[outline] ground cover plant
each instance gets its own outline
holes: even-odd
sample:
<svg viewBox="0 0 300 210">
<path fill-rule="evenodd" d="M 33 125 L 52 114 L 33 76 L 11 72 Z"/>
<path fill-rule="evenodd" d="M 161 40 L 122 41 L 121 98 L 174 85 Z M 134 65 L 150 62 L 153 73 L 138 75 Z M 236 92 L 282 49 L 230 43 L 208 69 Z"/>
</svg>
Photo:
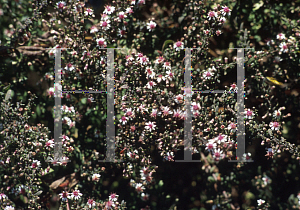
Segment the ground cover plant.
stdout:
<svg viewBox="0 0 300 210">
<path fill-rule="evenodd" d="M 76 0 L 54 1 L 16 1 L 0 0 L 1 43 L 0 50 L 1 63 L 0 80 L 1 91 L 0 126 L 0 207 L 4 209 L 179 209 L 300 209 L 299 158 L 300 125 L 299 106 L 299 64 L 300 10 L 299 1 L 260 0 L 240 1 L 208 1 L 183 0 L 151 1 L 144 0 L 90 1 Z M 61 94 L 62 134 L 62 159 L 55 159 L 56 147 L 54 136 L 55 98 L 55 63 L 57 48 L 61 48 L 61 89 L 69 92 Z M 115 106 L 115 162 L 98 162 L 105 159 L 108 145 L 106 134 L 107 112 L 108 106 Z M 188 149 L 197 162 L 176 162 L 184 158 L 184 127 L 187 117 L 185 103 L 187 95 L 191 93 L 192 129 L 192 144 Z M 237 141 L 237 117 L 242 115 L 244 120 L 246 151 L 242 159 L 254 162 L 228 162 L 236 159 Z M 240 87 L 237 83 L 237 65 L 243 65 L 245 70 L 244 89 L 244 111 L 239 114 L 236 92 Z M 114 67 L 114 105 L 107 104 L 107 74 L 110 61 Z M 185 88 L 186 48 L 191 48 L 191 66 L 192 92 L 188 93 Z M 244 60 L 237 57 L 237 50 L 231 48 L 246 48 Z M 107 52 L 108 48 L 115 48 L 113 61 L 109 60 Z M 198 90 L 226 90 L 221 93 L 202 93 Z M 104 90 L 101 94 L 88 92 Z M 71 92 L 85 90 L 81 93 Z"/>
</svg>

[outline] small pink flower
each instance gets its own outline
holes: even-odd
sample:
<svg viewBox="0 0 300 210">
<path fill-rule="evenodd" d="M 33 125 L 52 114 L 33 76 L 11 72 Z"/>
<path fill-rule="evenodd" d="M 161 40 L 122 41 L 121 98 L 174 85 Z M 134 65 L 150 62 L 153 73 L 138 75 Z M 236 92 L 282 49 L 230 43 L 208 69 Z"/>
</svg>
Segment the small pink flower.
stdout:
<svg viewBox="0 0 300 210">
<path fill-rule="evenodd" d="M 215 149 L 213 153 L 213 156 L 216 161 L 218 161 L 223 158 L 225 157 L 225 156 L 221 150 L 220 149 L 220 148 L 216 149 Z"/>
<path fill-rule="evenodd" d="M 252 119 L 254 115 L 253 111 L 252 111 L 249 109 L 245 111 L 246 118 L 248 119 Z"/>
<path fill-rule="evenodd" d="M 98 46 L 102 47 L 103 46 L 107 44 L 104 38 L 100 38 L 96 40 Z"/>
<path fill-rule="evenodd" d="M 126 32 L 126 28 L 124 26 L 121 30 L 119 27 L 118 32 L 118 36 L 122 37 L 125 36 Z"/>
<path fill-rule="evenodd" d="M 132 117 L 134 114 L 133 110 L 131 109 L 133 108 L 128 108 L 126 111 L 126 116 L 130 118 L 132 118 Z"/>
<path fill-rule="evenodd" d="M 163 62 L 164 60 L 165 59 L 161 56 L 160 56 L 155 60 L 155 64 L 159 64 Z"/>
<path fill-rule="evenodd" d="M 166 116 L 173 113 L 170 109 L 169 107 L 164 107 L 163 106 L 162 111 L 163 116 Z"/>
</svg>

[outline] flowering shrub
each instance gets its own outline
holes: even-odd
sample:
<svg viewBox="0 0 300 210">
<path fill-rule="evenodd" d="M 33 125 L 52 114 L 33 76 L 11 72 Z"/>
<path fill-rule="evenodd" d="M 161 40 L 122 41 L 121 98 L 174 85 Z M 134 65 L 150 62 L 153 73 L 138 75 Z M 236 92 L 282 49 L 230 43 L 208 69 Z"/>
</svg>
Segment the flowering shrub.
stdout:
<svg viewBox="0 0 300 210">
<path fill-rule="evenodd" d="M 298 114 L 295 110 L 299 105 L 298 96 L 299 60 L 299 21 L 292 15 L 283 16 L 280 23 L 284 30 L 272 33 L 265 43 L 256 35 L 262 23 L 256 22 L 255 11 L 262 9 L 268 18 L 273 18 L 266 11 L 271 7 L 281 7 L 276 3 L 267 5 L 263 2 L 239 4 L 235 2 L 226 5 L 203 1 L 184 1 L 174 0 L 172 5 L 142 0 L 110 1 L 103 7 L 100 15 L 84 1 L 41 1 L 29 2 L 34 9 L 25 6 L 22 2 L 9 4 L 5 0 L 0 12 L 7 13 L 21 7 L 30 19 L 20 28 L 9 25 L 15 31 L 4 30 L 5 37 L 9 38 L 10 47 L 2 48 L 1 55 L 9 58 L 3 59 L 2 70 L 11 64 L 13 70 L 6 75 L 10 80 L 2 85 L 2 93 L 6 94 L 1 107 L 1 118 L 2 124 L 0 161 L 2 165 L 0 194 L 1 208 L 6 209 L 138 209 L 251 209 L 299 208 L 299 166 L 295 164 L 299 157 L 299 146 L 287 134 L 286 122 L 292 122 L 291 117 Z M 107 92 L 107 48 L 124 48 L 115 50 L 114 70 L 115 91 L 114 96 L 116 134 L 115 141 L 115 153 L 116 159 L 115 163 L 99 162 L 105 158 L 106 142 L 105 128 L 107 103 L 105 93 L 86 93 L 91 90 Z M 184 85 L 185 48 L 191 48 L 192 90 L 192 144 L 188 149 L 200 164 L 195 165 L 173 162 L 183 158 L 184 144 L 184 124 L 187 117 L 185 98 L 188 93 Z M 54 106 L 54 60 L 57 48 L 61 48 L 62 72 L 62 90 L 70 92 L 62 94 L 62 144 L 63 158 L 57 161 L 54 156 L 57 144 L 53 136 Z M 243 160 L 254 159 L 253 163 L 227 163 L 236 159 L 237 139 L 237 118 L 244 115 L 246 148 Z M 241 87 L 236 82 L 236 66 L 243 61 L 245 68 L 245 102 L 244 113 L 238 113 L 235 92 Z M 275 189 L 284 190 L 279 178 L 296 182 L 298 187 L 288 192 L 290 197 L 282 196 Z M 243 7 L 251 8 L 249 19 L 252 24 L 243 26 L 238 18 L 238 12 L 244 12 Z M 255 47 L 255 50 L 245 50 L 245 60 L 240 60 L 230 48 L 235 46 L 242 47 Z M 239 39 L 221 47 L 213 46 L 224 36 L 227 40 L 234 33 Z M 34 83 L 36 98 L 28 97 L 32 93 L 19 87 L 31 88 L 25 81 Z M 206 94 L 199 92 L 205 90 L 226 90 L 220 94 Z M 84 93 L 71 93 L 82 89 Z M 295 7 L 294 12 L 299 12 L 299 8 Z M 15 95 L 9 96 L 12 90 Z"/>
</svg>

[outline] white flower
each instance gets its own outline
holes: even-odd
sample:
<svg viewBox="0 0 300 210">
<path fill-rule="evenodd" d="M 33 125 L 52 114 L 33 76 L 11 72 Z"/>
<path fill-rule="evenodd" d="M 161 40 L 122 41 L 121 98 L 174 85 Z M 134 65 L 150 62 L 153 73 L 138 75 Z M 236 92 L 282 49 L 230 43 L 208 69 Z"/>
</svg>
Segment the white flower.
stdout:
<svg viewBox="0 0 300 210">
<path fill-rule="evenodd" d="M 100 22 L 100 27 L 101 25 L 102 29 L 107 30 L 110 28 L 110 20 L 104 20 Z"/>
<path fill-rule="evenodd" d="M 148 23 L 147 24 L 147 28 L 150 32 L 151 31 L 155 28 L 157 24 L 155 22 L 151 21 Z"/>
<path fill-rule="evenodd" d="M 137 192 L 140 193 L 144 190 L 145 190 L 145 187 L 141 184 L 143 183 L 137 183 L 135 186 Z"/>
<path fill-rule="evenodd" d="M 169 69 L 170 71 L 171 67 L 171 63 L 169 62 L 164 62 L 163 66 L 165 69 Z"/>
<path fill-rule="evenodd" d="M 109 196 L 109 200 L 115 202 L 116 202 L 119 196 L 120 195 L 115 194 L 117 193 L 113 193 Z"/>
<path fill-rule="evenodd" d="M 71 198 L 71 193 L 70 193 L 63 191 L 63 192 L 59 194 L 60 198 L 64 201 L 67 201 L 67 199 L 71 199 L 72 197 Z"/>
<path fill-rule="evenodd" d="M 212 151 L 217 148 L 217 144 L 215 143 L 214 139 L 212 139 L 208 140 L 208 143 L 206 144 L 206 148 L 205 149 L 209 151 Z"/>
<path fill-rule="evenodd" d="M 280 118 L 281 114 L 281 111 L 279 110 L 275 110 L 273 114 L 273 117 L 278 118 Z"/>
<path fill-rule="evenodd" d="M 279 130 L 280 126 L 281 125 L 277 122 L 270 122 L 270 126 L 272 130 Z"/>
<path fill-rule="evenodd" d="M 278 46 L 282 49 L 279 50 L 285 53 L 289 52 L 288 51 L 288 47 L 286 43 L 284 42 L 283 42 Z"/>
<path fill-rule="evenodd" d="M 231 10 L 226 6 L 222 6 L 222 9 L 220 11 L 223 13 L 221 14 L 225 16 L 226 14 L 230 15 L 231 14 Z"/>
<path fill-rule="evenodd" d="M 196 111 L 200 110 L 201 107 L 199 103 L 193 102 L 192 101 L 191 107 L 192 105 L 192 110 L 195 111 Z"/>
<path fill-rule="evenodd" d="M 111 14 L 115 11 L 115 7 L 113 6 L 106 6 L 104 12 L 102 13 L 110 15 Z"/>
<path fill-rule="evenodd" d="M 99 174 L 93 174 L 92 179 L 94 181 L 99 181 L 101 175 Z"/>
<path fill-rule="evenodd" d="M 73 199 L 78 200 L 83 194 L 79 192 L 81 191 L 77 190 L 74 190 L 71 194 L 70 196 L 72 200 Z"/>
<path fill-rule="evenodd" d="M 132 8 L 128 7 L 127 9 L 126 7 L 126 13 L 130 13 L 129 14 L 133 13 L 133 12 Z"/>
<path fill-rule="evenodd" d="M 214 19 L 218 17 L 217 13 L 213 11 L 212 11 L 208 13 L 208 20 Z"/>
<path fill-rule="evenodd" d="M 184 48 L 184 44 L 180 41 L 176 42 L 174 45 L 174 49 L 175 47 L 176 51 L 180 51 L 179 50 Z"/>
<path fill-rule="evenodd" d="M 226 156 L 222 153 L 224 152 L 220 150 L 220 148 L 216 149 L 215 149 L 213 153 L 213 155 L 215 159 L 215 160 L 219 161 L 221 159 L 225 157 Z"/>
<path fill-rule="evenodd" d="M 87 8 L 85 12 L 85 14 L 86 16 L 91 15 L 93 15 L 93 9 L 89 8 Z"/>
<path fill-rule="evenodd" d="M 153 77 L 155 77 L 154 69 L 151 67 L 146 67 L 145 74 L 146 72 L 148 79 L 149 77 L 153 79 Z"/>
<path fill-rule="evenodd" d="M 257 199 L 258 206 L 263 205 L 261 204 L 265 203 L 265 200 L 259 199 L 258 201 Z"/>
<path fill-rule="evenodd" d="M 121 125 L 125 125 L 127 122 L 128 118 L 126 116 L 122 116 L 120 120 L 120 122 L 123 124 Z"/>
<path fill-rule="evenodd" d="M 207 29 L 203 31 L 205 35 L 209 35 L 210 31 L 211 30 Z"/>
<path fill-rule="evenodd" d="M 264 177 L 262 179 L 264 183 L 264 185 L 270 184 L 271 182 L 271 180 L 268 176 L 264 175 Z"/>
<path fill-rule="evenodd" d="M 54 146 L 55 145 L 53 140 L 50 140 L 46 142 L 45 145 L 48 149 L 50 147 L 53 148 Z"/>
<path fill-rule="evenodd" d="M 163 80 L 165 81 L 166 78 L 162 75 L 158 75 L 157 80 L 158 84 L 159 83 Z"/>
<path fill-rule="evenodd" d="M 153 130 L 155 130 L 156 124 L 155 126 L 154 122 L 146 122 L 148 123 L 144 123 L 146 124 L 145 129 L 149 130 L 151 132 Z"/>
<path fill-rule="evenodd" d="M 124 13 L 126 12 L 119 12 L 118 15 L 119 19 L 122 20 L 128 16 Z"/>
<path fill-rule="evenodd" d="M 147 65 L 147 64 L 149 60 L 150 59 L 146 56 L 142 56 L 144 57 L 140 57 L 140 59 L 139 59 L 141 64 L 143 65 Z"/>
<path fill-rule="evenodd" d="M 148 89 L 152 89 L 152 87 L 156 85 L 156 83 L 152 81 L 149 81 L 146 85 Z"/>
<path fill-rule="evenodd" d="M 203 77 L 206 79 L 211 79 L 214 74 L 209 68 L 208 70 L 203 73 Z"/>
<path fill-rule="evenodd" d="M 11 206 L 6 206 L 4 210 L 14 210 L 15 208 Z"/>
<path fill-rule="evenodd" d="M 277 35 L 277 39 L 281 40 L 286 38 L 285 35 L 285 34 L 280 33 Z"/>
<path fill-rule="evenodd" d="M 174 114 L 173 113 L 170 109 L 170 108 L 166 106 L 167 107 L 163 107 L 161 113 L 162 111 L 163 116 L 166 116 L 170 114 Z"/>
<path fill-rule="evenodd" d="M 182 102 L 184 98 L 185 97 L 181 94 L 178 94 L 180 95 L 175 96 L 175 102 L 179 104 L 181 100 Z"/>
<path fill-rule="evenodd" d="M 235 132 L 236 130 L 236 123 L 230 123 L 228 126 L 228 130 L 230 130 L 230 132 Z"/>
<path fill-rule="evenodd" d="M 0 200 L 1 200 L 5 198 L 7 198 L 7 197 L 4 193 L 0 193 Z"/>
<path fill-rule="evenodd" d="M 174 76 L 174 74 L 169 70 L 167 71 L 166 72 L 166 76 L 165 76 L 168 80 L 172 81 L 172 79 Z"/>
<path fill-rule="evenodd" d="M 96 202 L 92 199 L 88 199 L 87 205 L 88 204 L 90 209 L 91 208 L 93 208 L 91 207 L 96 205 Z"/>
<path fill-rule="evenodd" d="M 96 26 L 92 26 L 90 30 L 90 33 L 94 33 L 99 31 L 98 30 Z"/>
<path fill-rule="evenodd" d="M 75 69 L 73 65 L 70 63 L 65 67 L 65 70 L 72 71 Z"/>
</svg>

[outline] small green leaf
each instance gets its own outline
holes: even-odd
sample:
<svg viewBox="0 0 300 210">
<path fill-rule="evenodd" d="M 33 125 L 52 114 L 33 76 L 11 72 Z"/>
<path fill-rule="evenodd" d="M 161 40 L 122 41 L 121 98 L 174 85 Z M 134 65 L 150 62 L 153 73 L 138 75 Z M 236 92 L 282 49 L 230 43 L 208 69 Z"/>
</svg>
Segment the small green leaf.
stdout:
<svg viewBox="0 0 300 210">
<path fill-rule="evenodd" d="M 264 4 L 265 3 L 261 0 L 259 1 L 261 2 L 254 4 L 253 12 L 254 11 L 255 11 L 262 7 Z"/>
</svg>

